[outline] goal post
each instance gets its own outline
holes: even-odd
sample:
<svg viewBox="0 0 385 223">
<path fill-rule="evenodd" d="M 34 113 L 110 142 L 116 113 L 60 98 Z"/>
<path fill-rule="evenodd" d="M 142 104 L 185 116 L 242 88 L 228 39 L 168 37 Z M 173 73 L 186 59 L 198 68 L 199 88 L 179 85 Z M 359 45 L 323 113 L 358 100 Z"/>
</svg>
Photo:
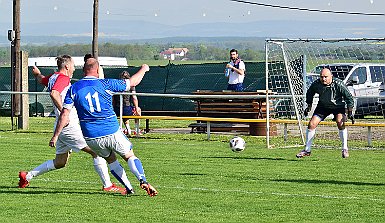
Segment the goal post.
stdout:
<svg viewBox="0 0 385 223">
<path fill-rule="evenodd" d="M 303 112 L 306 106 L 305 100 L 305 96 L 307 89 L 313 81 L 319 78 L 319 72 L 324 68 L 329 68 L 334 76 L 344 81 L 348 88 L 355 98 L 355 115 L 359 118 L 370 116 L 374 116 L 385 117 L 380 105 L 380 85 L 384 83 L 385 71 L 385 38 L 358 38 L 356 39 L 267 39 L 265 43 L 266 69 L 266 89 L 272 93 L 267 99 L 273 102 L 272 114 L 268 116 L 275 119 L 285 119 L 296 120 L 297 125 L 291 125 L 290 129 L 283 129 L 287 134 L 284 141 L 277 137 L 267 137 L 267 141 L 268 147 L 282 147 L 303 145 L 305 141 L 304 137 L 306 125 L 303 120 L 309 120 L 303 116 Z M 312 112 L 315 109 L 317 101 L 317 95 L 313 100 Z"/>
</svg>

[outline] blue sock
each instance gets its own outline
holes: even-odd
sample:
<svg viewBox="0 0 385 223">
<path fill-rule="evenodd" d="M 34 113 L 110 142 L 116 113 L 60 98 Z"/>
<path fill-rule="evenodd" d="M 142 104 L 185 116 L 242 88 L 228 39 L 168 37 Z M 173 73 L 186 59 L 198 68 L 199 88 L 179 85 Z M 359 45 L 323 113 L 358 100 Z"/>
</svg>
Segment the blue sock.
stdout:
<svg viewBox="0 0 385 223">
<path fill-rule="evenodd" d="M 141 161 L 135 156 L 133 156 L 129 158 L 127 162 L 129 167 L 131 171 L 136 177 L 140 182 L 141 180 L 146 181 L 146 177 L 145 176 L 143 167 Z"/>
</svg>

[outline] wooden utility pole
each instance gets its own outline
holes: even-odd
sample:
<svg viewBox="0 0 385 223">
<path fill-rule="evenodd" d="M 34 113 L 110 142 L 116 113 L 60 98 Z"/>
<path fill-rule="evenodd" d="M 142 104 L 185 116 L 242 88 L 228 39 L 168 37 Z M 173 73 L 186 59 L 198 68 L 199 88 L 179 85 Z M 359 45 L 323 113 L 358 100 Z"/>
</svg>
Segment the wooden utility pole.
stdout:
<svg viewBox="0 0 385 223">
<path fill-rule="evenodd" d="M 98 14 L 99 2 L 98 0 L 94 0 L 93 11 L 93 33 L 92 50 L 93 58 L 98 59 Z"/>
<path fill-rule="evenodd" d="M 20 92 L 21 90 L 21 78 L 20 45 L 20 0 L 13 0 L 13 29 L 15 33 L 15 38 L 13 42 L 12 47 L 13 49 L 11 50 L 12 54 L 11 56 L 12 64 L 12 79 L 11 77 L 12 85 L 12 91 L 15 91 Z M 19 116 L 21 112 L 21 95 L 17 94 L 12 96 L 12 97 L 13 114 L 11 115 Z"/>
</svg>

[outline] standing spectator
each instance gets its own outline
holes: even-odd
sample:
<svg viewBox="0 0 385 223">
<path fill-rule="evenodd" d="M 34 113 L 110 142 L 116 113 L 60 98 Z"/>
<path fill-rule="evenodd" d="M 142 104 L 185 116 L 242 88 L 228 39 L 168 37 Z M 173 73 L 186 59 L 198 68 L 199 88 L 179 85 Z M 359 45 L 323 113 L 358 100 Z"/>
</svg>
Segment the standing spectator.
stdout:
<svg viewBox="0 0 385 223">
<path fill-rule="evenodd" d="M 141 161 L 134 155 L 132 143 L 128 139 L 120 130 L 116 114 L 114 112 L 112 104 L 113 93 L 126 91 L 140 83 L 145 73 L 149 70 L 149 66 L 144 64 L 138 72 L 129 79 L 122 80 L 108 79 L 98 79 L 98 72 L 99 62 L 95 59 L 91 58 L 86 61 L 84 68 L 84 73 L 85 77 L 72 85 L 68 91 L 64 101 L 63 109 L 60 116 L 59 121 L 52 138 L 50 141 L 50 146 L 54 146 L 62 129 L 68 124 L 70 111 L 75 105 L 79 118 L 82 131 L 88 145 L 100 156 L 105 158 L 109 164 L 112 173 L 121 183 L 125 185 L 127 193 L 130 194 L 134 193 L 132 185 L 128 179 L 125 171 L 115 156 L 115 152 L 119 154 L 127 163 L 131 171 L 136 177 L 140 183 L 140 187 L 146 191 L 151 196 L 156 196 L 158 193 L 155 188 L 147 182 Z"/>
<path fill-rule="evenodd" d="M 138 99 L 136 95 L 123 95 L 122 98 L 123 98 L 122 103 L 122 115 L 125 116 L 133 116 L 131 115 L 141 116 L 141 109 L 139 105 Z M 113 99 L 113 103 L 114 109 L 116 115 L 120 116 L 120 95 L 114 95 Z M 131 131 L 129 123 L 129 119 L 123 119 L 126 128 L 123 132 L 127 135 L 131 135 Z M 127 71 L 123 71 L 120 75 L 120 79 L 129 79 L 130 75 Z M 132 93 L 136 93 L 136 91 L 135 87 L 131 87 L 129 91 L 127 92 Z M 139 124 L 139 120 L 135 120 L 135 124 Z"/>
<path fill-rule="evenodd" d="M 53 170 L 59 169 L 65 167 L 68 162 L 69 157 L 73 149 L 75 151 L 83 151 L 89 154 L 93 157 L 95 171 L 97 172 L 103 184 L 103 191 L 117 192 L 126 193 L 124 188 L 120 188 L 112 183 L 111 182 L 106 161 L 102 158 L 98 156 L 88 147 L 80 129 L 79 120 L 75 110 L 70 112 L 71 122 L 60 132 L 56 146 L 56 156 L 54 160 L 48 160 L 31 171 L 27 172 L 23 171 L 19 172 L 19 187 L 24 188 L 28 186 L 32 178 Z M 73 58 L 67 55 L 56 57 L 57 61 L 58 71 L 48 76 L 43 76 L 35 65 L 33 68 L 33 73 L 38 82 L 48 87 L 53 104 L 56 118 L 54 128 L 56 127 L 60 112 L 63 106 L 63 101 L 68 89 L 71 85 L 70 80 L 72 77 L 75 70 Z"/>
<path fill-rule="evenodd" d="M 226 65 L 225 74 L 227 71 L 226 69 L 231 69 L 229 70 L 228 81 L 228 85 L 227 90 L 232 90 L 237 92 L 241 92 L 244 90 L 243 85 L 243 83 L 245 75 L 246 68 L 245 67 L 245 63 L 239 57 L 238 52 L 236 49 L 232 49 L 231 51 L 230 49 L 230 62 Z"/>
<path fill-rule="evenodd" d="M 354 117 L 352 113 L 354 102 L 353 97 L 345 85 L 340 79 L 333 77 L 331 71 L 325 67 L 320 74 L 320 78 L 312 83 L 306 94 L 306 99 L 307 107 L 305 110 L 304 115 L 306 116 L 311 109 L 313 100 L 315 93 L 319 94 L 319 100 L 316 108 L 309 122 L 306 134 L 306 142 L 305 149 L 299 152 L 296 156 L 298 158 L 302 158 L 305 156 L 310 156 L 312 143 L 315 135 L 315 130 L 319 123 L 331 114 L 333 114 L 339 131 L 339 136 L 342 142 L 342 158 L 347 158 L 349 155 L 347 142 L 348 134 L 345 125 L 346 120 L 345 107 L 347 107 L 348 113 L 348 117 L 354 124 Z"/>
</svg>

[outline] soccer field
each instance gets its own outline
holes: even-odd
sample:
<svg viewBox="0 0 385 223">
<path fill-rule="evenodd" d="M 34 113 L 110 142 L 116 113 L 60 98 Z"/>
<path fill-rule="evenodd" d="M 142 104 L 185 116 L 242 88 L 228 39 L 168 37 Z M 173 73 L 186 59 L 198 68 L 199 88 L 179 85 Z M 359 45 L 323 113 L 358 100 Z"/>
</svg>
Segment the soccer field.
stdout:
<svg viewBox="0 0 385 223">
<path fill-rule="evenodd" d="M 338 145 L 335 149 L 314 149 L 312 156 L 301 159 L 294 158 L 300 148 L 280 149 L 266 149 L 263 138 L 243 136 L 247 143 L 245 151 L 238 153 L 232 152 L 227 145 L 232 135 L 212 135 L 211 141 L 206 141 L 206 134 L 161 134 L 149 133 L 138 139 L 132 139 L 135 153 L 143 162 L 148 181 L 159 190 L 159 196 L 149 197 L 141 190 L 135 178 L 129 171 L 126 163 L 120 159 L 136 191 L 135 195 L 127 196 L 102 192 L 98 176 L 94 171 L 90 156 L 82 152 L 73 154 L 66 168 L 50 172 L 33 179 L 29 188 L 17 188 L 19 170 L 29 170 L 49 159 L 54 158 L 55 150 L 47 146 L 51 136 L 52 124 L 44 121 L 31 119 L 33 128 L 28 132 L 0 130 L 0 139 L 2 152 L 0 170 L 0 222 L 7 222 L 383 222 L 385 218 L 385 149 L 351 150 L 349 159 L 342 159 Z M 117 182 L 111 175 L 112 181 Z"/>
</svg>

